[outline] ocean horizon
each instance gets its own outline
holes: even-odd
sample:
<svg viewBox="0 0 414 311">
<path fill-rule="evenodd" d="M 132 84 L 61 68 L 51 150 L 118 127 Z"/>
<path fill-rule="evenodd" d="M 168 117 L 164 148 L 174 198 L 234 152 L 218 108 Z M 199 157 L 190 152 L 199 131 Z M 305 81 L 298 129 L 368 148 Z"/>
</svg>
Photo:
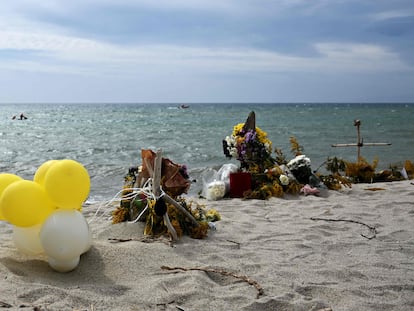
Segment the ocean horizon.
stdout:
<svg viewBox="0 0 414 311">
<path fill-rule="evenodd" d="M 225 163 L 239 164 L 237 160 L 225 158 L 222 148 L 222 140 L 232 133 L 233 126 L 245 121 L 250 111 L 256 111 L 256 125 L 266 132 L 274 148 L 280 148 L 288 159 L 293 157 L 290 148 L 289 138 L 293 135 L 304 148 L 304 153 L 312 160 L 312 169 L 323 169 L 326 158 L 335 156 L 348 161 L 355 161 L 357 153 L 356 147 L 333 148 L 332 144 L 357 142 L 357 134 L 354 120 L 361 120 L 360 130 L 364 143 L 390 143 L 390 146 L 363 146 L 360 153 L 370 164 L 375 159 L 379 160 L 378 169 L 385 169 L 392 165 L 400 165 L 406 160 L 414 161 L 414 124 L 412 120 L 414 113 L 414 105 L 407 103 L 215 103 L 162 103 L 158 104 L 112 103 L 38 103 L 34 104 L 22 103 L 18 104 L 0 104 L 0 172 L 12 173 L 31 180 L 37 168 L 46 160 L 69 158 L 82 163 L 87 169 L 91 177 L 90 201 L 110 200 L 122 187 L 124 176 L 130 167 L 140 165 L 140 153 L 142 149 L 162 149 L 163 155 L 173 161 L 187 166 L 191 177 L 195 180 L 190 189 L 190 194 L 197 194 L 202 186 L 201 175 L 207 170 L 218 169 Z M 21 113 L 26 116 L 27 120 L 18 120 Z M 179 108 L 181 104 L 189 105 L 186 109 Z"/>
</svg>

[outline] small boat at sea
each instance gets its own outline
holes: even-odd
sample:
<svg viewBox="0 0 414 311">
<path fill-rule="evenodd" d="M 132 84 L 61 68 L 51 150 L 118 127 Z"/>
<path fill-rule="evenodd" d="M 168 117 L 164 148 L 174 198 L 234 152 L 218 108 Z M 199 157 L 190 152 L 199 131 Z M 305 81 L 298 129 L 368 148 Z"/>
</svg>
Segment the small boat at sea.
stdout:
<svg viewBox="0 0 414 311">
<path fill-rule="evenodd" d="M 22 120 L 26 120 L 28 119 L 23 113 L 21 113 L 18 119 L 16 115 L 12 116 L 12 120 L 17 120 L 15 119 Z"/>
<path fill-rule="evenodd" d="M 191 106 L 184 104 L 182 104 L 178 107 L 181 109 L 186 109 L 190 107 Z"/>
</svg>

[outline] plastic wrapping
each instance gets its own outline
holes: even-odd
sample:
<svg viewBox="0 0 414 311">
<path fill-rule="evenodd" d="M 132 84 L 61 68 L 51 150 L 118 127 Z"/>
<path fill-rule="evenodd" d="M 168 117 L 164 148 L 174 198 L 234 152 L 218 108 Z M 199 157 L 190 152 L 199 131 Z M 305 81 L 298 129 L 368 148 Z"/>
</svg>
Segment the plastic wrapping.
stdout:
<svg viewBox="0 0 414 311">
<path fill-rule="evenodd" d="M 230 174 L 238 171 L 238 167 L 234 164 L 225 164 L 217 171 L 213 169 L 209 169 L 204 172 L 202 177 L 203 181 L 203 185 L 202 196 L 209 200 L 213 201 L 222 199 L 230 190 Z"/>
</svg>

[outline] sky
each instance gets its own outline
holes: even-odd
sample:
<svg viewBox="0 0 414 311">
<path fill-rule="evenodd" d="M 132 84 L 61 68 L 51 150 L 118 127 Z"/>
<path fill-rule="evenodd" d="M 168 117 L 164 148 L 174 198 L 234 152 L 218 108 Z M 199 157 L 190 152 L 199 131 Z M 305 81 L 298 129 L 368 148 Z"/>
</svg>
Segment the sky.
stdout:
<svg viewBox="0 0 414 311">
<path fill-rule="evenodd" d="M 414 0 L 69 0 L 14 0 L 3 1 L 0 7 L 0 103 L 109 103 L 287 103 L 310 102 L 414 102 Z"/>
</svg>

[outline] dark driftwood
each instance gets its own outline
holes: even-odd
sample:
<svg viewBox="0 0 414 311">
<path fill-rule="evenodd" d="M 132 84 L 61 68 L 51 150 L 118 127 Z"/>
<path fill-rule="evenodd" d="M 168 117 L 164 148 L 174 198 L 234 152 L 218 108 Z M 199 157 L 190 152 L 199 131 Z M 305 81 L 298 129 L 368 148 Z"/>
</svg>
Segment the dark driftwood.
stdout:
<svg viewBox="0 0 414 311">
<path fill-rule="evenodd" d="M 256 128 L 255 112 L 251 111 L 243 127 L 244 132 L 251 130 L 255 131 L 256 129 Z"/>
<path fill-rule="evenodd" d="M 12 308 L 13 306 L 12 305 L 2 301 L 0 301 L 0 307 L 3 308 Z"/>
<path fill-rule="evenodd" d="M 166 270 L 172 271 L 176 270 L 183 271 L 202 271 L 207 272 L 218 273 L 225 276 L 230 276 L 244 281 L 253 286 L 257 289 L 258 293 L 256 298 L 258 298 L 262 295 L 264 295 L 264 291 L 263 289 L 257 281 L 253 280 L 248 277 L 243 275 L 239 275 L 231 272 L 226 271 L 222 269 L 207 268 L 197 267 L 193 268 L 175 267 L 161 266 L 161 269 Z"/>
<path fill-rule="evenodd" d="M 135 238 L 108 238 L 108 240 L 112 243 L 119 243 L 133 241 L 143 242 L 144 243 L 161 242 L 172 247 L 173 245 L 172 241 L 162 236 L 143 236 L 145 237 Z"/>
<path fill-rule="evenodd" d="M 372 234 L 372 236 L 369 236 L 369 237 L 362 234 L 360 235 L 363 237 L 370 240 L 376 237 L 376 235 L 377 231 L 375 227 L 369 225 L 359 221 L 354 220 L 342 219 L 321 218 L 316 217 L 312 217 L 309 219 L 316 221 L 320 220 L 321 221 L 340 222 L 346 222 L 359 224 L 365 226 L 369 229 Z"/>
</svg>

